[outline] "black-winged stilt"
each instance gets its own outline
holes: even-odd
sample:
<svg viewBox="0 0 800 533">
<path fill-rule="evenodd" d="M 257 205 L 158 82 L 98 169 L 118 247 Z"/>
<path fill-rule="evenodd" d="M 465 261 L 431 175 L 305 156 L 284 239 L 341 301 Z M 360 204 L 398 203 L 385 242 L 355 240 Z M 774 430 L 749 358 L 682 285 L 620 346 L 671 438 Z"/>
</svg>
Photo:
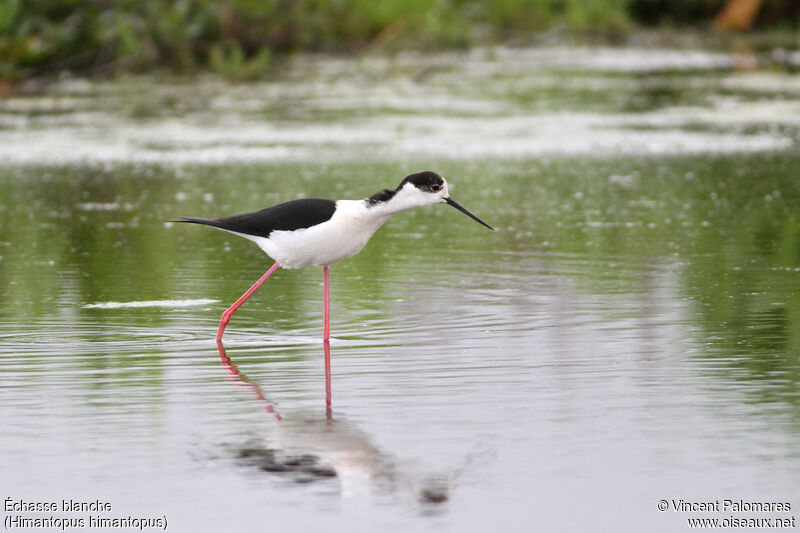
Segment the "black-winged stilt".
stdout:
<svg viewBox="0 0 800 533">
<path fill-rule="evenodd" d="M 431 170 L 409 175 L 393 190 L 384 190 L 362 200 L 298 199 L 279 204 L 256 212 L 214 219 L 187 217 L 179 217 L 173 221 L 202 224 L 230 232 L 255 242 L 269 256 L 276 261 L 273 266 L 232 305 L 222 315 L 216 338 L 220 343 L 225 328 L 236 310 L 281 266 L 290 269 L 311 265 L 324 267 L 324 310 L 323 341 L 330 341 L 329 314 L 329 265 L 359 252 L 381 225 L 398 212 L 420 206 L 447 203 L 488 228 L 494 229 L 449 197 L 447 181 Z M 326 375 L 329 374 L 329 360 L 326 356 Z"/>
</svg>

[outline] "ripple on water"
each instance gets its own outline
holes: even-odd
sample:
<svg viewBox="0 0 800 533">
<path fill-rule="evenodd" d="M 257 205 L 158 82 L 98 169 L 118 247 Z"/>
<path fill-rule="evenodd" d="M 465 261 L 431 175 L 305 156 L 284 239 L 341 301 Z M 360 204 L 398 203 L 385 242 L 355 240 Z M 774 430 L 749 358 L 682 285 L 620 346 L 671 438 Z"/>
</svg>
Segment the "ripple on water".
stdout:
<svg viewBox="0 0 800 533">
<path fill-rule="evenodd" d="M 0 123 L 13 123 L 15 127 L 0 129 L 0 161 L 15 164 L 114 162 L 209 164 L 232 162 L 333 161 L 375 159 L 406 160 L 425 156 L 460 159 L 538 157 L 545 155 L 666 154 L 750 152 L 784 150 L 795 145 L 793 135 L 759 127 L 768 123 L 798 126 L 797 97 L 753 99 L 746 91 L 767 92 L 797 88 L 784 77 L 759 77 L 750 84 L 734 81 L 750 76 L 742 73 L 730 77 L 737 56 L 696 51 L 606 49 L 503 49 L 488 59 L 465 55 L 455 62 L 450 55 L 394 59 L 421 71 L 430 70 L 451 83 L 404 84 L 391 75 L 381 83 L 360 84 L 361 73 L 314 84 L 330 69 L 349 69 L 353 66 L 334 59 L 317 58 L 314 69 L 297 60 L 295 67 L 307 74 L 239 89 L 207 81 L 215 103 L 190 115 L 143 121 L 126 116 L 118 100 L 132 97 L 129 85 L 109 86 L 103 108 L 87 113 L 87 101 L 49 94 L 37 97 L 13 96 L 4 100 Z M 599 101 L 612 96 L 624 85 L 629 99 L 653 89 L 632 79 L 630 72 L 706 69 L 722 69 L 710 85 L 743 92 L 747 98 L 711 97 L 700 103 L 676 99 L 673 105 L 650 105 L 642 112 L 595 112 L 533 107 L 530 100 L 549 100 L 547 82 L 560 91 L 569 86 L 592 87 Z M 270 114 L 254 113 L 252 109 L 284 108 L 302 118 L 276 122 Z M 184 87 L 163 86 L 159 90 L 177 99 L 187 98 Z M 80 209 L 115 211 L 117 203 L 86 203 Z M 15 109 L 43 109 L 36 119 L 21 119 Z M 608 86 L 609 75 L 599 75 L 597 71 L 616 73 L 617 86 Z M 149 86 L 140 103 L 147 105 L 154 89 Z M 508 96 L 519 92 L 525 86 L 521 103 Z M 756 134 L 741 133 L 746 126 L 760 128 Z M 59 113 L 46 113 L 58 101 Z M 590 72 L 569 72 L 574 68 L 588 68 Z M 293 105 L 287 106 L 285 94 L 291 94 Z M 510 80 L 497 75 L 515 72 Z M 655 80 L 669 88 L 669 80 Z M 668 89 L 670 93 L 694 92 Z"/>
<path fill-rule="evenodd" d="M 216 303 L 220 300 L 210 299 L 185 299 L 181 300 L 162 300 L 140 301 L 118 302 L 101 302 L 83 305 L 84 309 L 112 309 L 156 307 L 167 308 L 178 308 L 200 306 Z"/>
</svg>

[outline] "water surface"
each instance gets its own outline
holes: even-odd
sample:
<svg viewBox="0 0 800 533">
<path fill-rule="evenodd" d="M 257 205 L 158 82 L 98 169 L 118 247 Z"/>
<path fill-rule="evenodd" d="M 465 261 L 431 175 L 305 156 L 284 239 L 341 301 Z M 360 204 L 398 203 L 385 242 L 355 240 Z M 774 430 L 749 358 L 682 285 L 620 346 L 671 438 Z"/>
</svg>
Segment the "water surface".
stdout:
<svg viewBox="0 0 800 533">
<path fill-rule="evenodd" d="M 800 507 L 800 297 L 800 190 L 797 133 L 800 87 L 788 75 L 735 72 L 736 58 L 724 54 L 603 51 L 587 66 L 584 51 L 500 51 L 490 54 L 385 60 L 299 62 L 285 78 L 261 85 L 179 84 L 66 82 L 43 95 L 15 97 L 0 103 L 0 291 L 0 373 L 0 466 L 6 497 L 39 501 L 67 498 L 111 501 L 114 516 L 168 517 L 170 530 L 513 531 L 554 530 L 684 531 L 686 518 L 728 515 L 658 512 L 659 499 L 781 501 Z M 164 223 L 174 215 L 214 216 L 248 211 L 298 197 L 360 198 L 396 184 L 409 172 L 428 168 L 444 173 L 457 200 L 496 228 L 493 233 L 446 206 L 407 211 L 388 222 L 359 255 L 331 267 L 333 403 L 330 415 L 324 408 L 321 269 L 281 270 L 233 317 L 221 351 L 213 341 L 220 313 L 271 265 L 252 243 L 212 229 Z"/>
</svg>

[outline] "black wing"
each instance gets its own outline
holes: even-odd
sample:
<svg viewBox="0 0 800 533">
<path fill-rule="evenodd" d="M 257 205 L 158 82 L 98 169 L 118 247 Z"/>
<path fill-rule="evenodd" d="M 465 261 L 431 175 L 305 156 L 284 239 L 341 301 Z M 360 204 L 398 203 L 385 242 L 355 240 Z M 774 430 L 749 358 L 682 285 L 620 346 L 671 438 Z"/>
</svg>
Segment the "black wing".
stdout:
<svg viewBox="0 0 800 533">
<path fill-rule="evenodd" d="M 329 220 L 335 211 L 335 201 L 324 199 L 298 199 L 279 204 L 256 212 L 215 219 L 211 219 L 192 217 L 180 217 L 173 221 L 202 224 L 237 233 L 268 238 L 272 231 L 280 230 L 291 231 L 311 227 Z"/>
</svg>

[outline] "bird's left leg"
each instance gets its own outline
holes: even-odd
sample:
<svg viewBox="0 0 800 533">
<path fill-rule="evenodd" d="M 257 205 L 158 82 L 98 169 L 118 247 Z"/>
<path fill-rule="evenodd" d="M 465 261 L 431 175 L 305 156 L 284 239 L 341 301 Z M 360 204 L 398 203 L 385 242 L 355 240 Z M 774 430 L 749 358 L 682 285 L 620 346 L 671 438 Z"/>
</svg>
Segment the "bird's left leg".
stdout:
<svg viewBox="0 0 800 533">
<path fill-rule="evenodd" d="M 222 314 L 220 323 L 216 338 L 217 342 L 220 342 L 225 328 L 230 321 L 231 317 L 236 311 L 281 265 L 276 261 L 273 266 L 256 282 L 230 307 Z"/>
</svg>

